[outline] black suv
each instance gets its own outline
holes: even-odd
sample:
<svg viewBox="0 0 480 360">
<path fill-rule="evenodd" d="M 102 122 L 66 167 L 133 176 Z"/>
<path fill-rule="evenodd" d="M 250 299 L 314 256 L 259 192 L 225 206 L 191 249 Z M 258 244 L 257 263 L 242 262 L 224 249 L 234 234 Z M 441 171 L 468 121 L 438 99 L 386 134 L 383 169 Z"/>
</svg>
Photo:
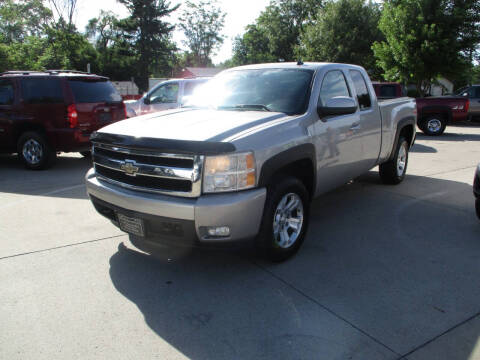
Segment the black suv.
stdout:
<svg viewBox="0 0 480 360">
<path fill-rule="evenodd" d="M 89 137 L 92 132 L 113 122 L 126 118 L 126 109 L 121 97 L 108 78 L 88 73 L 64 70 L 51 70 L 43 72 L 23 71 L 8 71 L 0 74 L 0 153 L 17 153 L 28 169 L 45 169 L 55 161 L 57 152 L 80 152 L 85 156 L 89 155 L 90 146 Z"/>
</svg>

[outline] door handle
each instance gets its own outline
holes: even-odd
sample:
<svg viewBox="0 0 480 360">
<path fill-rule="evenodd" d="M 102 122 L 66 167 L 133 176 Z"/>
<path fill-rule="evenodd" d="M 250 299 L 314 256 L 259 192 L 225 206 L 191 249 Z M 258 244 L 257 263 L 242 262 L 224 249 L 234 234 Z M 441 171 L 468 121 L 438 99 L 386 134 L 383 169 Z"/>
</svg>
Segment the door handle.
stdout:
<svg viewBox="0 0 480 360">
<path fill-rule="evenodd" d="M 360 130 L 361 127 L 359 123 L 353 123 L 350 128 L 350 130 L 354 131 L 359 130 Z"/>
</svg>

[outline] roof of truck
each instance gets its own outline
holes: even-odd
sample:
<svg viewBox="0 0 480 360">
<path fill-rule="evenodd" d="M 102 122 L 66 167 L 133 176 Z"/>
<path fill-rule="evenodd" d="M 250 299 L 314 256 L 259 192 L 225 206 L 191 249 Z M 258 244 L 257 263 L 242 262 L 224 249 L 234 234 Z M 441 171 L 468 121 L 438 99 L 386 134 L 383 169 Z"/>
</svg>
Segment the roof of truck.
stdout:
<svg viewBox="0 0 480 360">
<path fill-rule="evenodd" d="M 16 70 L 14 71 L 7 71 L 0 74 L 1 77 L 9 77 L 40 76 L 60 76 L 77 77 L 79 76 L 84 77 L 108 79 L 108 78 L 103 76 L 90 73 L 72 70 L 48 70 L 42 71 Z"/>
<path fill-rule="evenodd" d="M 233 68 L 226 70 L 247 69 L 266 69 L 271 68 L 300 69 L 304 69 L 317 70 L 324 67 L 338 67 L 359 68 L 364 69 L 358 65 L 338 63 L 318 62 L 304 62 L 306 63 L 301 62 L 284 62 L 270 63 L 258 64 L 246 65 Z"/>
</svg>

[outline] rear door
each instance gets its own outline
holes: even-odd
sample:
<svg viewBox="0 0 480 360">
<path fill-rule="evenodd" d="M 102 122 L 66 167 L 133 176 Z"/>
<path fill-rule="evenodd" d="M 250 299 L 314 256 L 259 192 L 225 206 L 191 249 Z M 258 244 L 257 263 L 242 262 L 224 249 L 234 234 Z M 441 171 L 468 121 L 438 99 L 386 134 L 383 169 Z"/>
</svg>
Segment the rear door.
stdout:
<svg viewBox="0 0 480 360">
<path fill-rule="evenodd" d="M 121 97 L 110 81 L 104 78 L 96 77 L 69 77 L 67 81 L 70 89 L 78 116 L 78 125 L 80 129 L 89 132 L 94 131 L 113 122 L 125 119 L 125 111 L 123 102 Z"/>
<path fill-rule="evenodd" d="M 357 141 L 359 141 L 360 151 L 362 158 L 358 160 L 358 171 L 362 173 L 374 167 L 378 158 L 381 146 L 381 116 L 379 110 L 378 105 L 371 100 L 374 99 L 369 91 L 365 77 L 359 70 L 349 70 L 349 73 L 353 88 L 356 94 L 356 98 L 358 103 L 360 120 L 358 129 L 356 131 Z"/>
<path fill-rule="evenodd" d="M 11 79 L 0 79 L 0 150 L 9 151 L 13 151 L 15 146 L 13 143 L 13 122 L 15 115 L 14 103 L 15 97 L 15 82 Z"/>
<path fill-rule="evenodd" d="M 22 109 L 21 116 L 21 121 L 32 123 L 40 125 L 48 131 L 66 127 L 66 106 L 64 92 L 61 78 L 50 74 L 48 77 L 29 76 L 20 79 L 21 89 L 21 105 Z"/>
</svg>

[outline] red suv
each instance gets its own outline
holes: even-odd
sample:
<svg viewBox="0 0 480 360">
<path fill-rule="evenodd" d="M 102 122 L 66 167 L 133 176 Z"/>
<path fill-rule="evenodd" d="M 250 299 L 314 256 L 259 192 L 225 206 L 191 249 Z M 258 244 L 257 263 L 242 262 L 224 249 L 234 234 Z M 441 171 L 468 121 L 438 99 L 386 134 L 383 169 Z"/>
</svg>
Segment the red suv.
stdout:
<svg viewBox="0 0 480 360">
<path fill-rule="evenodd" d="M 65 70 L 52 70 L 44 72 L 11 71 L 0 74 L 0 153 L 17 153 L 28 169 L 45 169 L 55 161 L 57 152 L 80 152 L 85 156 L 89 155 L 90 146 L 89 137 L 92 132 L 113 122 L 126 118 L 126 109 L 121 97 L 111 83 L 108 78 L 92 74 Z"/>
</svg>

